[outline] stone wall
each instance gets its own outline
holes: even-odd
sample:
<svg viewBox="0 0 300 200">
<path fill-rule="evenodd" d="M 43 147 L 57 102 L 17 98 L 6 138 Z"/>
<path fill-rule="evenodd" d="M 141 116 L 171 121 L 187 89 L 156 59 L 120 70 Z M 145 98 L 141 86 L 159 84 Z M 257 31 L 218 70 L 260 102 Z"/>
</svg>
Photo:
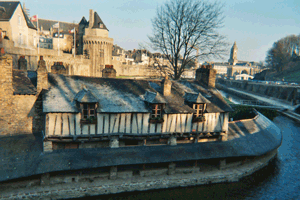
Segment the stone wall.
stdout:
<svg viewBox="0 0 300 200">
<path fill-rule="evenodd" d="M 159 77 L 162 75 L 159 70 L 156 69 L 150 66 L 144 65 L 118 65 L 113 67 L 116 69 L 117 75 L 118 76 L 132 76 L 149 77 Z"/>
<path fill-rule="evenodd" d="M 84 56 L 80 55 L 76 55 L 74 59 L 74 55 L 63 53 L 61 52 L 60 56 L 57 55 L 57 51 L 49 49 L 43 49 L 45 50 L 41 51 L 40 55 L 44 55 L 43 56 L 46 63 L 46 67 L 48 72 L 51 73 L 51 67 L 55 64 L 53 63 L 62 62 L 64 66 L 67 70 L 67 74 L 70 75 L 90 76 L 90 72 L 91 60 L 84 58 Z"/>
<path fill-rule="evenodd" d="M 38 96 L 32 95 L 13 95 L 12 76 L 12 56 L 2 56 L 0 59 L 0 106 L 1 104 L 0 113 L 0 136 L 9 135 L 29 133 L 33 132 L 32 131 L 33 126 L 33 121 L 36 116 L 34 105 Z"/>
<path fill-rule="evenodd" d="M 269 162 L 277 155 L 277 149 L 260 157 L 244 160 L 235 164 L 230 163 L 230 167 L 219 168 L 200 165 L 200 167 L 196 167 L 174 168 L 174 173 L 168 173 L 169 169 L 142 170 L 139 175 L 130 170 L 126 170 L 121 172 L 116 171 L 114 172 L 116 176 L 114 178 L 110 178 L 111 170 L 107 172 L 83 174 L 71 172 L 69 174 L 52 176 L 48 174 L 44 174 L 40 178 L 32 178 L 26 181 L 22 180 L 16 181 L 13 183 L 2 183 L 0 187 L 5 190 L 0 191 L 0 199 L 59 199 L 85 197 L 89 196 L 118 193 L 132 191 L 141 191 L 155 189 L 160 189 L 176 187 L 184 187 L 216 183 L 227 182 L 234 182 L 238 181 L 242 178 L 251 174 L 269 164 Z M 226 162 L 222 163 L 226 166 Z"/>
<path fill-rule="evenodd" d="M 10 40 L 4 40 L 6 39 L 2 40 L 2 44 L 1 44 L 4 48 L 6 53 L 12 56 L 12 59 L 13 69 L 18 69 L 18 61 L 20 57 L 21 56 L 25 56 L 25 60 L 26 59 L 28 64 L 27 67 L 28 70 L 36 70 L 37 63 L 38 59 L 37 50 L 34 48 L 16 47 L 14 46 L 14 42 Z"/>
<path fill-rule="evenodd" d="M 285 85 L 272 85 L 268 84 L 251 82 L 247 81 L 241 81 L 227 80 L 219 79 L 218 82 L 227 86 L 237 88 L 246 91 L 252 92 L 263 96 L 267 96 L 283 100 L 283 101 L 288 102 L 292 104 L 299 104 L 300 102 L 300 91 L 298 87 Z"/>
</svg>

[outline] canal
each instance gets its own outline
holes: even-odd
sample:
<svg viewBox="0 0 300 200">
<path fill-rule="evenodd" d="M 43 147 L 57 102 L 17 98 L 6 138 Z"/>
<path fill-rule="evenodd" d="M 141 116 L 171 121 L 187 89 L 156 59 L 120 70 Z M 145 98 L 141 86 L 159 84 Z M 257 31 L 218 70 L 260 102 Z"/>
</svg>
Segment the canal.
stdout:
<svg viewBox="0 0 300 200">
<path fill-rule="evenodd" d="M 244 178 L 238 182 L 207 185 L 183 188 L 174 188 L 170 189 L 146 191 L 142 192 L 141 191 L 111 195 L 92 197 L 88 199 L 105 199 L 109 200 L 116 199 L 128 199 L 132 200 L 143 199 L 187 199 L 191 200 L 208 199 L 270 199 L 300 199 L 300 130 L 300 124 L 284 116 L 278 116 L 272 121 L 282 130 L 283 139 L 281 147 L 279 149 L 277 157 L 266 167 L 249 176 Z"/>
</svg>

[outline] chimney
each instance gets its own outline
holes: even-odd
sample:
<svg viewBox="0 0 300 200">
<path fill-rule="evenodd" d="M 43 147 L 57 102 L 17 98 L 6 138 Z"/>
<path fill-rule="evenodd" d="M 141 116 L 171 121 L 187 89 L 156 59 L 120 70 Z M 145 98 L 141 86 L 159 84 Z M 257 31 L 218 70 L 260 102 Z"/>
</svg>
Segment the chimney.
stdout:
<svg viewBox="0 0 300 200">
<path fill-rule="evenodd" d="M 168 96 L 171 95 L 171 91 L 172 83 L 168 78 L 168 76 L 166 76 L 164 80 L 162 82 L 162 86 L 163 94 L 164 96 Z"/>
<path fill-rule="evenodd" d="M 27 71 L 27 59 L 26 61 L 25 56 L 20 56 L 19 60 L 18 61 L 18 69 L 20 70 Z"/>
<path fill-rule="evenodd" d="M 102 77 L 105 78 L 116 78 L 116 71 L 113 67 L 113 65 L 105 65 L 105 69 L 102 70 Z"/>
<path fill-rule="evenodd" d="M 94 24 L 94 11 L 91 9 L 90 8 L 89 15 L 89 28 L 92 28 Z"/>
<path fill-rule="evenodd" d="M 199 67 L 196 71 L 196 80 L 200 82 L 206 86 L 207 87 L 215 87 L 216 74 L 216 70 L 212 68 L 213 67 L 210 65 L 205 66 L 203 64 L 200 69 Z"/>
<path fill-rule="evenodd" d="M 38 61 L 37 78 L 37 89 L 38 93 L 42 91 L 42 89 L 48 89 L 48 73 L 46 67 L 45 61 L 43 60 L 43 56 L 40 56 L 40 60 Z"/>
</svg>

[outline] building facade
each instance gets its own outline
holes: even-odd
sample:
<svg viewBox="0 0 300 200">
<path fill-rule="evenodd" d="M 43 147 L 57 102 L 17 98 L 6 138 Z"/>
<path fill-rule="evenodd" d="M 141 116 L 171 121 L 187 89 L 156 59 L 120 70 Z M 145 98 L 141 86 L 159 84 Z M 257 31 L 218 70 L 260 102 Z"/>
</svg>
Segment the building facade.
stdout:
<svg viewBox="0 0 300 200">
<path fill-rule="evenodd" d="M 200 84 L 196 81 L 173 81 L 166 79 L 162 81 L 154 81 L 127 79 L 80 77 L 66 77 L 62 75 L 49 74 L 49 83 L 50 87 L 43 100 L 43 110 L 46 123 L 44 141 L 44 151 L 51 151 L 56 149 L 102 147 L 118 147 L 152 145 L 162 145 L 182 143 L 193 143 L 226 140 L 228 128 L 228 114 L 232 109 L 215 90 L 214 85 L 215 78 L 213 69 L 202 69 L 197 71 L 198 77 L 204 84 Z"/>
<path fill-rule="evenodd" d="M 29 19 L 22 7 L 20 2 L 12 1 L 6 1 L 4 2 L 0 2 L 0 7 L 3 9 L 0 9 L 0 27 L 2 30 L 2 34 L 4 39 L 10 40 L 14 43 L 14 47 L 29 48 L 36 48 L 37 40 L 37 30 L 36 28 Z"/>
</svg>

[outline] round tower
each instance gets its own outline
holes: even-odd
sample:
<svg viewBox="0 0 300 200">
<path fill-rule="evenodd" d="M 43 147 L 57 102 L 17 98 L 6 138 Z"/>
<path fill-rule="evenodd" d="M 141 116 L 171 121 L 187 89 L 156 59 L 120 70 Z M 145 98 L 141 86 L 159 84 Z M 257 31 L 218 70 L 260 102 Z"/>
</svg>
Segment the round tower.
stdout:
<svg viewBox="0 0 300 200">
<path fill-rule="evenodd" d="M 87 56 L 91 61 L 90 76 L 102 77 L 102 71 L 106 65 L 111 65 L 112 61 L 112 57 L 113 39 L 108 37 L 108 30 L 103 22 L 97 13 L 90 9 L 90 17 L 88 25 L 84 32 L 83 41 L 83 54 Z"/>
</svg>

